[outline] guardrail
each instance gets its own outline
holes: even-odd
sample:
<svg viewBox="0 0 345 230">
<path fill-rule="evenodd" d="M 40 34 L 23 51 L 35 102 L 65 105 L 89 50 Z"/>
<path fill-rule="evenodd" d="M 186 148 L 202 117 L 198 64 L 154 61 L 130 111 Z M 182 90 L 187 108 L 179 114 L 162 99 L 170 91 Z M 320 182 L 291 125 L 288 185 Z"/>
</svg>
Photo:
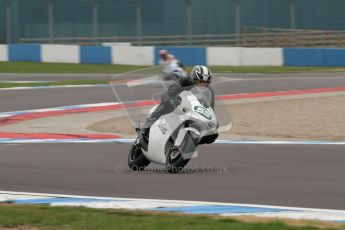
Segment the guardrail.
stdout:
<svg viewBox="0 0 345 230">
<path fill-rule="evenodd" d="M 274 45 L 285 47 L 345 47 L 345 31 L 325 30 L 298 29 L 291 29 L 269 28 L 260 27 L 258 28 L 254 28 L 242 27 L 241 31 L 243 34 L 247 34 L 258 35 L 257 40 L 258 46 L 264 46 L 271 41 Z M 253 43 L 253 40 L 248 41 Z"/>
<path fill-rule="evenodd" d="M 220 45 L 227 44 L 228 46 L 232 44 L 235 46 L 237 41 L 236 38 L 237 34 L 207 34 L 205 35 L 194 35 L 190 36 L 186 35 L 177 35 L 155 36 L 143 36 L 139 38 L 135 36 L 121 36 L 99 37 L 67 37 L 55 38 L 52 40 L 48 38 L 20 38 L 20 43 L 47 43 L 51 42 L 56 43 L 72 44 L 93 45 L 103 43 L 103 42 L 130 43 L 133 45 L 146 46 L 157 46 L 161 45 L 178 46 L 190 46 L 192 45 L 197 46 Z"/>
<path fill-rule="evenodd" d="M 243 28 L 241 34 L 220 34 L 190 35 L 192 36 L 184 35 L 148 36 L 136 37 L 138 36 L 120 36 L 98 37 L 63 37 L 51 39 L 52 38 L 20 38 L 20 43 L 54 43 L 90 45 L 96 45 L 104 42 L 131 43 L 132 45 L 145 46 L 224 46 L 259 47 L 345 47 L 345 31 L 331 31 L 309 30 L 272 29 L 268 28 L 255 28 L 253 29 Z"/>
</svg>

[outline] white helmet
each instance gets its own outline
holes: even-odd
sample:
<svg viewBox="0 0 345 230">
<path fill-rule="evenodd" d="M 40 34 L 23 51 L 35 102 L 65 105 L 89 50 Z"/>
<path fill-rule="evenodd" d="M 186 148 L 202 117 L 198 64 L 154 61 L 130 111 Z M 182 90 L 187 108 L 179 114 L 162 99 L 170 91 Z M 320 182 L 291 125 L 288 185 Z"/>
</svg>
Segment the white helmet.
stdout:
<svg viewBox="0 0 345 230">
<path fill-rule="evenodd" d="M 194 66 L 191 72 L 191 76 L 193 83 L 210 83 L 212 80 L 212 74 L 210 70 L 205 66 L 199 65 L 195 65 L 197 66 Z"/>
</svg>

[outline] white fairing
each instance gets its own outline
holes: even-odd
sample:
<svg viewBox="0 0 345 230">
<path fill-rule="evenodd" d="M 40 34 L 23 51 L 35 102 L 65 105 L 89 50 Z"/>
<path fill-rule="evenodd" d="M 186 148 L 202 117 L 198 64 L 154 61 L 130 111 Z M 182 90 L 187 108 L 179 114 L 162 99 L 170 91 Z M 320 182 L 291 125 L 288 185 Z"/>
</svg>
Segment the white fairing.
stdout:
<svg viewBox="0 0 345 230">
<path fill-rule="evenodd" d="M 180 105 L 171 113 L 161 116 L 152 126 L 150 130 L 148 150 L 147 152 L 143 151 L 145 155 L 150 161 L 161 164 L 166 164 L 166 147 L 169 140 L 172 139 L 175 147 L 180 147 L 182 144 L 186 134 L 189 132 L 193 132 L 197 136 L 201 138 L 217 131 L 217 120 L 212 107 L 206 108 L 202 105 L 194 94 L 189 91 L 182 91 L 179 96 L 182 98 Z M 183 153 L 187 158 L 191 158 L 197 156 L 197 152 L 194 145 L 190 153 Z M 184 126 L 185 121 L 190 121 L 198 125 L 199 128 L 189 127 Z"/>
</svg>

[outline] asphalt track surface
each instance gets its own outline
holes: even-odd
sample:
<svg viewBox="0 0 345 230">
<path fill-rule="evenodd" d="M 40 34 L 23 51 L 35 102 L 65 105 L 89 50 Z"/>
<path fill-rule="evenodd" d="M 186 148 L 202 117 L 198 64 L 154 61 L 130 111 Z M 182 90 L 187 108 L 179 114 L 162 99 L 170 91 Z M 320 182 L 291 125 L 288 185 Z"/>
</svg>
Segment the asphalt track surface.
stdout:
<svg viewBox="0 0 345 230">
<path fill-rule="evenodd" d="M 218 75 L 221 81 L 226 79 L 231 80 L 218 85 L 217 84 L 218 94 L 235 94 L 242 93 L 265 92 L 291 90 L 300 90 L 316 88 L 331 87 L 345 86 L 345 73 L 317 73 L 315 74 L 299 74 L 297 78 L 295 74 L 283 74 L 285 75 L 271 74 L 264 75 L 256 74 L 232 74 L 230 77 L 225 75 Z M 69 105 L 93 103 L 106 102 L 111 102 L 115 100 L 113 93 L 110 87 L 95 87 L 77 88 L 47 89 L 0 91 L 0 112 L 34 109 Z M 11 75 L 1 74 L 0 80 L 10 80 L 13 76 L 15 81 L 22 75 Z M 78 79 L 82 79 L 84 75 L 70 75 L 65 74 L 60 77 L 63 79 L 69 78 Z M 90 78 L 110 79 L 112 75 L 86 75 Z M 56 79 L 58 75 L 47 75 L 46 80 L 52 80 Z M 30 73 L 30 80 L 35 80 Z M 42 76 L 37 79 L 42 81 Z"/>
<path fill-rule="evenodd" d="M 345 209 L 345 146 L 297 145 L 235 145 L 216 144 L 199 147 L 200 156 L 189 163 L 185 173 L 172 175 L 157 169 L 162 167 L 153 164 L 147 172 L 134 173 L 127 170 L 127 155 L 130 145 L 113 143 L 80 144 L 0 144 L 0 190 L 87 195 L 194 200 L 277 205 L 318 208 Z M 49 89 L 0 91 L 0 104 L 1 112 L 88 103 L 107 102 L 114 100 L 111 90 L 106 87 L 92 87 L 88 88 Z M 345 86 L 345 78 L 342 73 L 280 75 L 260 75 L 256 74 L 232 75 L 228 77 L 231 81 L 225 82 L 220 90 L 228 94 L 235 93 L 244 93 Z M 50 80 L 48 75 L 46 80 Z"/>
</svg>

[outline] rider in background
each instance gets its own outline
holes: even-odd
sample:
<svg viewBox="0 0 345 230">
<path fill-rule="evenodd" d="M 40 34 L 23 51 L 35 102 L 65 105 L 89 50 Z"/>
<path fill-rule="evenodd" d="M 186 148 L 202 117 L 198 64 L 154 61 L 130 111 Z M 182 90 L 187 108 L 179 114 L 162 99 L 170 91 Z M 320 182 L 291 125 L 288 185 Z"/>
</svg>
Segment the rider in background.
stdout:
<svg viewBox="0 0 345 230">
<path fill-rule="evenodd" d="M 162 72 L 166 73 L 164 74 L 169 74 L 175 70 L 180 70 L 185 72 L 184 66 L 182 62 L 175 57 L 175 56 L 171 54 L 166 50 L 160 50 L 159 53 L 160 57 L 159 64 L 161 68 Z"/>
<path fill-rule="evenodd" d="M 166 50 L 161 50 L 159 51 L 160 59 L 159 64 L 161 65 L 165 65 L 171 61 L 172 61 L 176 60 L 175 56 L 171 54 Z"/>
</svg>

